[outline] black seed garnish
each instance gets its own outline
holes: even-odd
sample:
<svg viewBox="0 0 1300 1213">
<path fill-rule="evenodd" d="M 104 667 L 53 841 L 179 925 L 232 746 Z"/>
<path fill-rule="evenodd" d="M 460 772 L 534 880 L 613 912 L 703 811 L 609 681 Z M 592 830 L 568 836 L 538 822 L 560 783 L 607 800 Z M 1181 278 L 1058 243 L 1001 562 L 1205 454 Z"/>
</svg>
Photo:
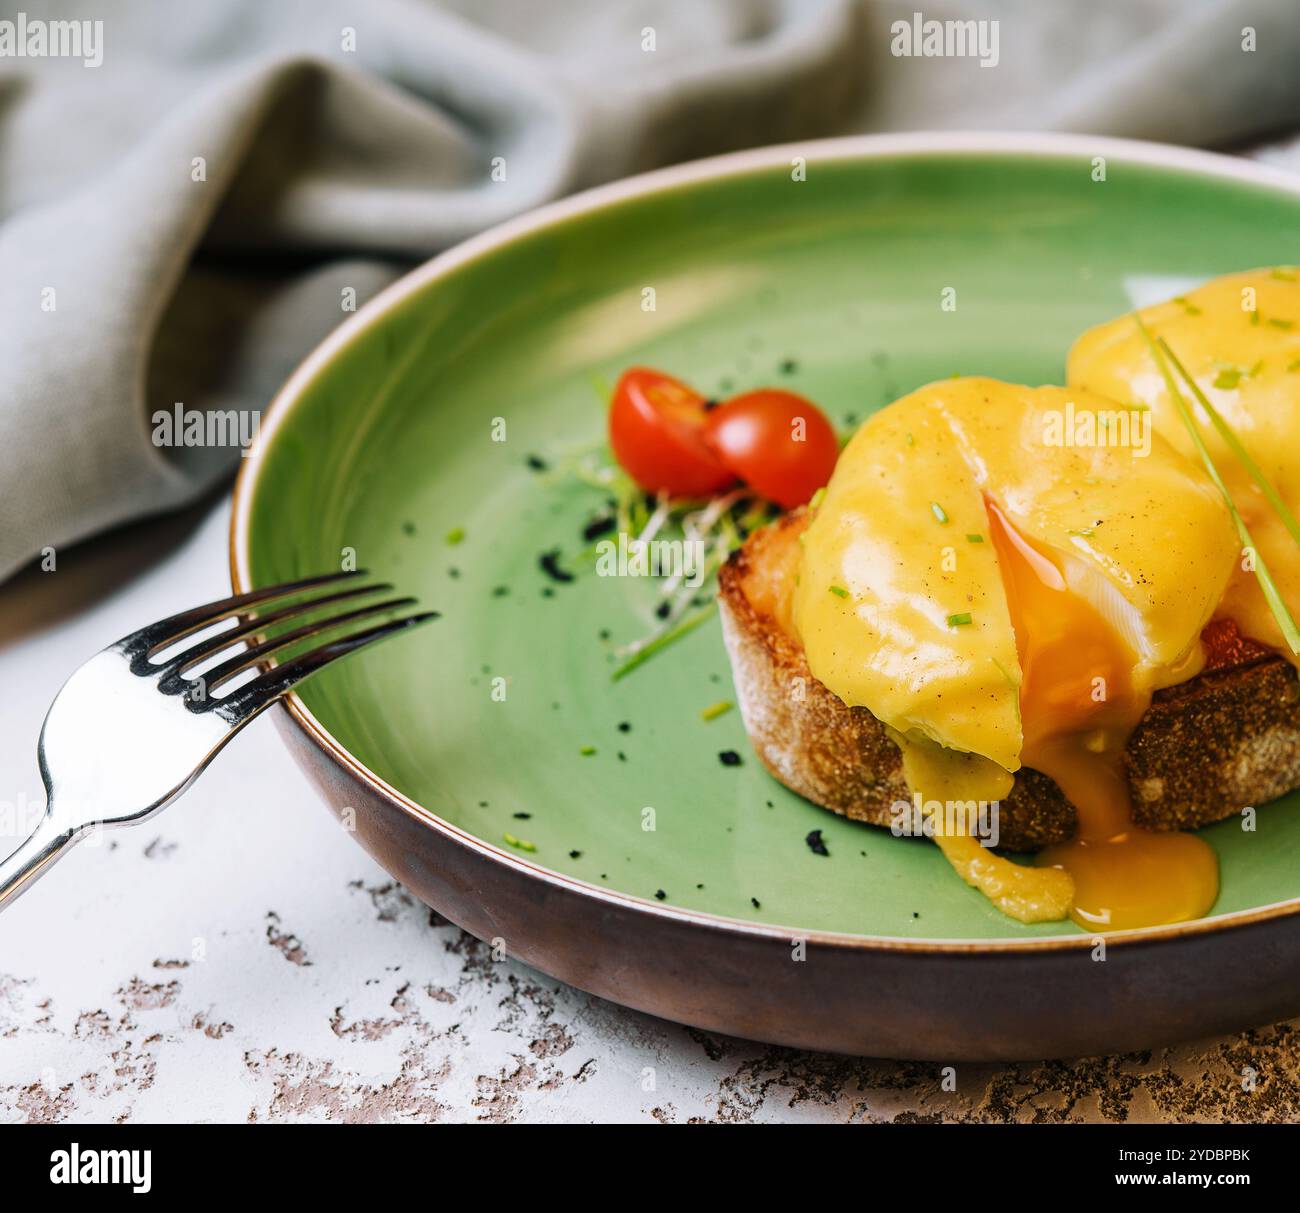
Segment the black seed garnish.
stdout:
<svg viewBox="0 0 1300 1213">
<path fill-rule="evenodd" d="M 792 359 L 786 359 L 780 365 L 780 369 L 782 373 L 787 375 L 794 374 L 798 369 L 798 364 L 796 360 Z"/>
<path fill-rule="evenodd" d="M 448 574 L 451 578 L 456 579 L 460 577 L 460 570 L 455 567 L 450 567 L 448 570 Z"/>
<path fill-rule="evenodd" d="M 404 521 L 402 524 L 402 532 L 409 536 L 413 536 L 416 532 L 416 528 L 414 523 L 410 521 Z"/>
<path fill-rule="evenodd" d="M 575 581 L 574 575 L 566 570 L 560 568 L 558 562 L 560 554 L 559 548 L 540 554 L 538 561 L 540 567 L 552 580 L 562 583 Z"/>
<path fill-rule="evenodd" d="M 703 407 L 706 411 L 711 411 L 719 406 L 718 405 L 722 402 L 715 398 L 712 398 L 705 400 Z"/>
<path fill-rule="evenodd" d="M 514 819 L 527 820 L 532 818 L 532 814 L 527 812 L 517 812 L 513 814 Z"/>
<path fill-rule="evenodd" d="M 757 898 L 751 897 L 751 902 L 752 906 L 756 909 L 761 909 L 761 904 Z"/>
<path fill-rule="evenodd" d="M 548 464 L 540 457 L 534 454 L 529 454 L 526 459 L 526 463 L 529 468 L 536 472 L 542 472 L 548 470 Z"/>
<path fill-rule="evenodd" d="M 493 588 L 491 596 L 499 598 L 509 595 L 509 587 L 504 585 L 500 585 Z"/>
<path fill-rule="evenodd" d="M 734 767 L 742 764 L 741 756 L 734 750 L 727 750 L 719 753 L 718 757 L 723 766 Z"/>
<path fill-rule="evenodd" d="M 544 586 L 541 591 L 541 595 L 545 597 L 552 598 L 555 596 L 554 588 L 550 586 Z"/>
<path fill-rule="evenodd" d="M 606 641 L 610 639 L 611 635 L 610 631 L 607 629 L 601 629 L 598 634 L 598 638 L 603 641 Z"/>
<path fill-rule="evenodd" d="M 658 604 L 654 612 L 657 618 L 661 619 L 666 619 L 670 613 L 671 609 L 671 603 L 665 600 Z"/>
<path fill-rule="evenodd" d="M 615 530 L 617 526 L 616 518 L 610 514 L 593 519 L 583 528 L 582 535 L 585 540 L 590 541 Z"/>
<path fill-rule="evenodd" d="M 582 854 L 581 850 L 571 850 L 569 853 L 569 857 L 574 860 L 581 858 Z"/>
<path fill-rule="evenodd" d="M 617 727 L 620 732 L 629 733 L 632 727 L 630 722 L 625 721 L 619 723 Z"/>
<path fill-rule="evenodd" d="M 625 753 L 621 751 L 617 751 L 617 757 L 619 761 L 626 762 L 627 760 Z"/>
<path fill-rule="evenodd" d="M 822 856 L 829 856 L 829 852 L 822 837 L 822 830 L 816 829 L 807 834 L 805 841 L 810 850 L 815 854 Z"/>
<path fill-rule="evenodd" d="M 667 895 L 665 891 L 661 889 L 656 891 L 655 896 L 656 899 L 661 901 L 665 900 Z"/>
</svg>

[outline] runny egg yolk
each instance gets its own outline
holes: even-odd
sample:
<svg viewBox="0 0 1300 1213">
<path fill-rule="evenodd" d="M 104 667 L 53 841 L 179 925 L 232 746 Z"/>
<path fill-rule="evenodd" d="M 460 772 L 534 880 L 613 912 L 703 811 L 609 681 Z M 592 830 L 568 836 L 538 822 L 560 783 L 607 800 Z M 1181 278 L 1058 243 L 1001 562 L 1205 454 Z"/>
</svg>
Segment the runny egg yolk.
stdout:
<svg viewBox="0 0 1300 1213">
<path fill-rule="evenodd" d="M 1074 839 L 1044 849 L 1036 862 L 1066 870 L 1076 883 L 1071 918 L 1085 929 L 1116 930 L 1186 921 L 1206 914 L 1218 895 L 1218 865 L 1214 850 L 1203 840 L 1191 834 L 1147 832 L 1133 824 L 1131 798 L 1122 760 L 1125 744 L 1150 703 L 1150 692 L 1135 685 L 1133 673 L 1139 658 L 1111 624 L 1089 603 L 1069 590 L 1064 572 L 1054 557 L 1019 534 L 995 503 L 986 500 L 991 532 L 1005 586 L 1023 675 L 1020 691 L 1024 764 L 1051 777 L 1076 809 L 1078 825 Z"/>
</svg>

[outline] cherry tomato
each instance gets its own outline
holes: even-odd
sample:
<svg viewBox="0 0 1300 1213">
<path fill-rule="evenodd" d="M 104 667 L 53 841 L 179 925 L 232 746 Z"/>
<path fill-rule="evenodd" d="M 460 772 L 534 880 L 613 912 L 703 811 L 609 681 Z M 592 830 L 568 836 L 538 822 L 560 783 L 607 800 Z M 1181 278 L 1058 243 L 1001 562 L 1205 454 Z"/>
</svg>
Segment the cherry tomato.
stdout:
<svg viewBox="0 0 1300 1213">
<path fill-rule="evenodd" d="M 704 426 L 708 415 L 705 399 L 686 384 L 654 369 L 635 367 L 624 372 L 614 390 L 608 421 L 610 445 L 619 463 L 640 487 L 650 492 L 665 492 L 674 496 L 707 497 L 732 484 L 736 476 L 716 457 L 704 438 Z"/>
<path fill-rule="evenodd" d="M 755 491 L 786 509 L 806 503 L 831 478 L 840 450 L 834 428 L 818 407 L 795 393 L 778 389 L 759 389 L 726 400 L 707 414 L 705 437 L 724 464 Z"/>
</svg>

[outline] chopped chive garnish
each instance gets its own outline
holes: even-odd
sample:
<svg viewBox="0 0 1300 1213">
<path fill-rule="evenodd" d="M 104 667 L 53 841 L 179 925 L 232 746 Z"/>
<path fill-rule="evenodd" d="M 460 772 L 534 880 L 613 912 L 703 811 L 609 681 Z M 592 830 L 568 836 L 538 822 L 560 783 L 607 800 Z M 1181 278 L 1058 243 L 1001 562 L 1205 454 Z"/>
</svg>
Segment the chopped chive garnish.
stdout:
<svg viewBox="0 0 1300 1213">
<path fill-rule="evenodd" d="M 825 486 L 817 490 L 813 495 L 809 503 L 809 508 L 814 510 L 818 508 L 824 499 L 826 491 Z"/>
<path fill-rule="evenodd" d="M 711 721 L 725 714 L 732 709 L 734 705 L 729 701 L 719 701 L 701 710 L 700 714 L 703 721 Z"/>
<path fill-rule="evenodd" d="M 828 586 L 829 592 L 841 598 L 847 599 L 849 596 L 847 589 L 837 585 Z"/>
<path fill-rule="evenodd" d="M 912 433 L 908 432 L 905 436 L 906 445 L 910 446 L 914 445 L 914 437 Z"/>
<path fill-rule="evenodd" d="M 461 527 L 456 527 L 449 531 L 445 536 L 446 544 L 454 546 L 459 544 L 465 539 L 465 530 Z"/>
<path fill-rule="evenodd" d="M 1270 272 L 1271 277 L 1278 280 L 1291 282 L 1296 281 L 1296 274 L 1291 270 L 1280 267 L 1275 267 Z"/>
<path fill-rule="evenodd" d="M 963 613 L 955 614 L 948 616 L 947 622 L 950 627 L 954 627 L 968 625 L 972 623 L 972 616 L 968 611 Z"/>
<path fill-rule="evenodd" d="M 946 525 L 949 521 L 949 517 L 939 503 L 931 501 L 930 506 L 931 510 L 938 522 Z"/>
<path fill-rule="evenodd" d="M 1237 388 L 1243 373 L 1237 368 L 1225 368 L 1219 371 L 1212 383 L 1215 388 L 1230 390 Z"/>
<path fill-rule="evenodd" d="M 1184 310 L 1186 314 L 1192 316 L 1201 314 L 1201 309 L 1182 296 L 1176 296 L 1173 301 L 1181 306 Z"/>
<path fill-rule="evenodd" d="M 984 537 L 980 534 L 967 534 L 965 539 L 969 542 L 975 544 L 982 544 L 984 541 Z"/>
<path fill-rule="evenodd" d="M 583 756 L 591 756 L 597 753 L 596 747 L 589 745 L 581 747 L 579 753 Z"/>
<path fill-rule="evenodd" d="M 1288 331 L 1294 328 L 1294 322 L 1292 321 L 1279 318 L 1271 318 L 1266 322 L 1271 326 L 1281 330 Z"/>
<path fill-rule="evenodd" d="M 1300 358 L 1291 362 L 1287 367 L 1287 372 L 1293 373 L 1300 370 Z"/>
<path fill-rule="evenodd" d="M 518 838 L 509 832 L 503 833 L 503 840 L 509 845 L 525 852 L 536 852 L 537 848 L 532 842 Z"/>
<path fill-rule="evenodd" d="M 716 603 L 710 603 L 693 614 L 686 617 L 674 627 L 650 640 L 611 675 L 611 681 L 617 681 L 655 655 L 671 645 L 704 623 L 716 611 Z"/>
<path fill-rule="evenodd" d="M 1225 444 L 1246 470 L 1276 513 L 1295 542 L 1300 546 L 1300 525 L 1289 508 L 1238 439 L 1235 433 L 1215 407 L 1204 396 L 1199 387 L 1164 340 L 1160 338 L 1158 342 L 1161 349 L 1168 357 L 1208 416 Z"/>
<path fill-rule="evenodd" d="M 1093 528 L 1083 528 L 1081 529 L 1077 529 L 1067 530 L 1067 534 L 1074 536 L 1087 537 L 1094 534 Z"/>
<path fill-rule="evenodd" d="M 1163 338 L 1153 338 L 1138 315 L 1135 320 L 1165 381 L 1167 389 L 1210 476 L 1223 497 L 1243 545 L 1256 552 L 1254 570 L 1265 598 L 1292 652 L 1300 655 L 1300 633 L 1248 529 L 1215 465 L 1186 400 L 1179 389 L 1169 365 L 1173 364 L 1213 423 L 1225 443 L 1246 469 L 1280 517 L 1293 539 L 1300 545 L 1300 530 L 1293 516 L 1228 426 L 1209 401 Z"/>
</svg>

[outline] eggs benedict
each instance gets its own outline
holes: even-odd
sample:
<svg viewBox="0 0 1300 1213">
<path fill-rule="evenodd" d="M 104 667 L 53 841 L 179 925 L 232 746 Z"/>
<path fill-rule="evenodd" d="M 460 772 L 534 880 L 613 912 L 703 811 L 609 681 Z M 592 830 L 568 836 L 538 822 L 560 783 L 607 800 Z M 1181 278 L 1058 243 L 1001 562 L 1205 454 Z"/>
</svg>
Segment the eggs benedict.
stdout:
<svg viewBox="0 0 1300 1213">
<path fill-rule="evenodd" d="M 1217 860 L 1205 840 L 1171 827 L 1203 824 L 1244 807 L 1242 775 L 1219 779 L 1193 803 L 1180 795 L 1180 770 L 1225 761 L 1246 765 L 1245 790 L 1277 793 L 1300 784 L 1300 721 L 1294 673 L 1273 654 L 1290 648 L 1241 539 L 1245 525 L 1286 600 L 1300 605 L 1300 565 L 1293 536 L 1234 448 L 1243 445 L 1284 503 L 1300 486 L 1300 462 L 1290 416 L 1300 385 L 1300 285 L 1289 270 L 1265 270 L 1221 280 L 1169 303 L 1085 333 L 1069 356 L 1069 387 L 1028 387 L 982 378 L 951 379 L 925 386 L 873 415 L 846 446 L 822 498 L 750 539 L 720 578 L 724 630 L 748 730 L 760 755 L 781 781 L 829 808 L 883 825 L 918 816 L 958 873 L 1004 912 L 1025 922 L 1071 918 L 1089 930 L 1112 930 L 1182 921 L 1207 914 L 1217 895 Z M 1190 395 L 1174 399 L 1161 349 L 1168 349 L 1221 413 L 1226 439 Z M 975 803 L 999 806 L 1000 840 L 977 838 L 950 808 Z M 1230 719 L 1225 694 L 1257 696 L 1247 729 Z M 1213 723 L 1209 736 L 1188 736 L 1171 705 L 1178 704 Z M 1262 759 L 1258 739 L 1280 731 L 1290 740 Z M 1016 863 L 991 848 L 1037 850 L 1034 864 Z M 782 685 L 806 670 L 808 687 L 802 701 Z M 1242 299 L 1254 301 L 1257 320 L 1242 311 Z"/>
</svg>

